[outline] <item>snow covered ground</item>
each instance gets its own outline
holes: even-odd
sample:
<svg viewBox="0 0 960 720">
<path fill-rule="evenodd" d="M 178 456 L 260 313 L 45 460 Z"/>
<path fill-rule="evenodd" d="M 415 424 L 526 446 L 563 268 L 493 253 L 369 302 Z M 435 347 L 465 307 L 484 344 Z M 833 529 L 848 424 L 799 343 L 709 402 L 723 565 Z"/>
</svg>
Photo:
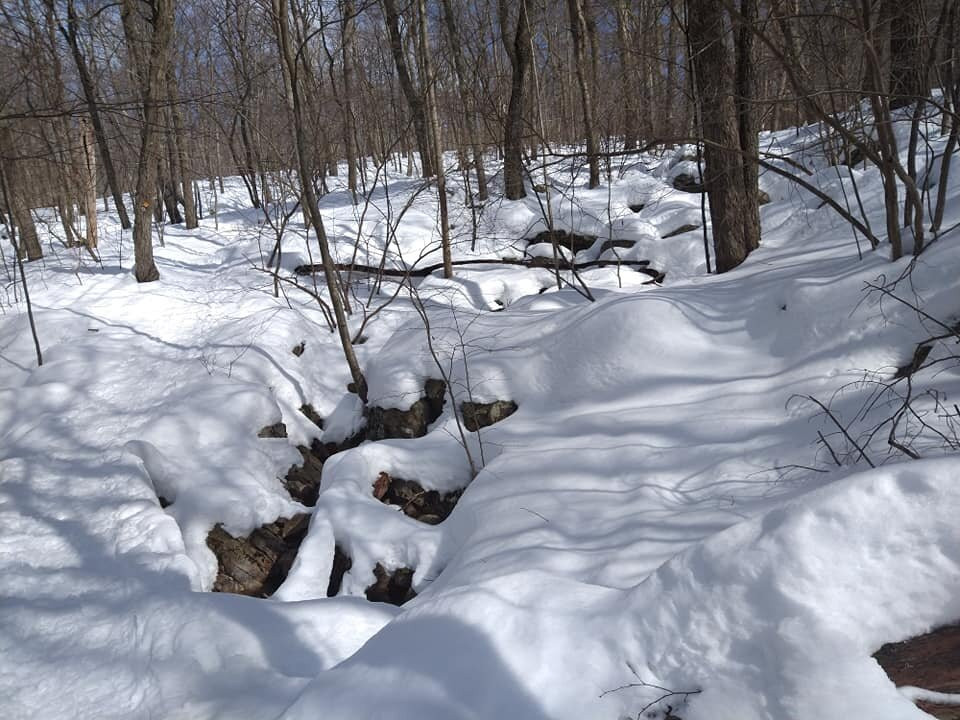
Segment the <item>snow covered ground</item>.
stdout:
<svg viewBox="0 0 960 720">
<path fill-rule="evenodd" d="M 369 442 L 327 460 L 318 504 L 309 510 L 290 499 L 280 480 L 311 437 L 340 442 L 363 423 L 341 354 L 315 299 L 287 283 L 275 298 L 271 276 L 259 269 L 274 240 L 235 180 L 197 232 L 167 226 L 157 256 L 161 281 L 139 286 L 130 274 L 131 241 L 103 214 L 102 266 L 61 247 L 27 268 L 45 363 L 37 369 L 23 305 L 8 286 L 0 319 L 0 711 L 13 718 L 621 718 L 674 713 L 685 720 L 924 717 L 870 656 L 880 646 L 960 618 L 960 461 L 949 455 L 958 369 L 950 360 L 912 376 L 913 392 L 939 391 L 915 406 L 932 428 L 909 438 L 918 462 L 889 447 L 886 430 L 864 437 L 897 408 L 876 383 L 910 362 L 917 342 L 944 332 L 911 309 L 864 286 L 905 272 L 911 259 L 891 263 L 886 245 L 859 258 L 852 230 L 812 195 L 771 174 L 764 175 L 763 245 L 733 273 L 707 276 L 699 230 L 663 237 L 701 220 L 700 197 L 673 190 L 669 182 L 686 164 L 682 150 L 614 169 L 613 183 L 589 192 L 584 177 L 558 165 L 551 180 L 552 215 L 558 227 L 599 236 L 577 259 L 596 260 L 604 240 L 636 241 L 602 257 L 646 261 L 667 274 L 662 287 L 624 264 L 583 271 L 593 302 L 568 284 L 558 292 L 551 270 L 491 265 L 461 267 L 452 281 L 432 275 L 376 313 L 398 286 L 355 276 L 353 324 L 373 406 L 409 408 L 428 379 L 446 376 L 457 401 L 514 400 L 519 410 L 494 426 L 462 434 L 450 401 L 424 438 Z M 439 261 L 435 192 L 393 170 L 369 207 L 352 205 L 341 184 L 323 199 L 324 220 L 342 258 L 375 265 L 387 244 L 390 264 Z M 312 512 L 309 532 L 286 583 L 268 600 L 209 592 L 218 568 L 205 536 L 217 522 L 235 536 L 297 512 Z M 545 228 L 540 199 L 489 202 L 474 226 L 453 178 L 456 257 L 522 257 L 526 238 Z M 960 320 L 960 235 L 954 229 L 923 254 L 896 292 L 947 324 Z M 374 498 L 372 487 L 381 471 L 442 491 L 467 488 L 450 517 L 439 525 L 422 524 Z M 764 139 L 814 169 L 813 182 L 842 202 L 852 182 L 817 155 L 812 128 Z M 375 565 L 412 568 L 416 598 L 399 608 L 364 599 Z M 319 254 L 296 216 L 284 241 L 283 275 Z M 876 172 L 855 170 L 872 227 L 882 228 L 882 192 Z M 336 544 L 353 559 L 338 597 L 326 598 Z M 960 163 L 954 162 L 946 229 L 960 221 Z M 825 403 L 867 455 L 863 458 L 810 397 Z M 288 439 L 257 438 L 259 428 L 283 420 Z M 308 402 L 328 421 L 322 432 L 297 409 Z M 954 337 L 935 342 L 930 358 L 950 358 Z M 431 321 L 429 345 L 417 301 Z"/>
</svg>

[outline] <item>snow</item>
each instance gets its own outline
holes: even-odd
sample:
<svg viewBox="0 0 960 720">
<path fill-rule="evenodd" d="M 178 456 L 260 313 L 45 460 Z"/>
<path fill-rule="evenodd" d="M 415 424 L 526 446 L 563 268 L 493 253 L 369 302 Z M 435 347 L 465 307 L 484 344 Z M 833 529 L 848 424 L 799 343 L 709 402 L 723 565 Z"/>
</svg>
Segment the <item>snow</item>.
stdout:
<svg viewBox="0 0 960 720">
<path fill-rule="evenodd" d="M 328 459 L 315 509 L 291 501 L 280 480 L 309 441 L 341 442 L 362 428 L 363 413 L 336 341 L 315 298 L 262 272 L 261 249 L 273 243 L 234 179 L 220 199 L 220 217 L 191 232 L 168 226 L 156 255 L 161 281 L 139 286 L 130 275 L 131 240 L 103 213 L 102 267 L 62 247 L 27 268 L 45 363 L 36 368 L 23 305 L 7 291 L 0 322 L 0 707 L 8 717 L 91 718 L 623 718 L 672 710 L 685 720 L 816 717 L 922 718 L 912 699 L 933 698 L 925 689 L 895 688 L 871 656 L 877 648 L 960 618 L 960 493 L 949 410 L 960 387 L 950 337 L 936 343 L 930 357 L 945 362 L 912 378 L 918 413 L 945 436 L 910 425 L 911 446 L 926 459 L 911 462 L 870 430 L 896 410 L 896 396 L 877 385 L 911 360 L 916 343 L 944 330 L 921 322 L 911 307 L 864 288 L 912 270 L 896 292 L 946 323 L 957 321 L 960 260 L 953 230 L 916 259 L 890 262 L 886 245 L 860 259 L 852 231 L 816 197 L 767 172 L 760 181 L 773 200 L 761 209 L 764 244 L 735 272 L 707 277 L 701 229 L 663 239 L 682 225 L 701 225 L 700 196 L 675 191 L 669 181 L 690 164 L 691 147 L 628 163 L 596 191 L 560 163 L 551 170 L 549 199 L 555 227 L 599 237 L 577 260 L 595 260 L 605 239 L 634 240 L 635 246 L 605 251 L 603 259 L 644 260 L 667 274 L 662 287 L 624 265 L 583 271 L 593 303 L 567 271 L 559 291 L 553 271 L 492 264 L 464 266 L 448 281 L 434 274 L 409 289 L 354 276 L 351 330 L 366 340 L 357 347 L 373 406 L 406 409 L 421 396 L 426 379 L 444 377 L 452 395 L 424 438 L 368 442 Z M 435 192 L 391 169 L 368 207 L 355 207 L 336 178 L 322 208 L 337 255 L 360 263 L 421 266 L 439 261 Z M 295 513 L 311 513 L 310 529 L 287 580 L 270 600 L 209 593 L 218 567 L 205 536 L 218 523 L 235 536 Z M 493 259 L 554 252 L 523 241 L 546 228 L 539 199 L 488 202 L 474 232 L 460 181 L 450 176 L 456 258 Z M 843 204 L 857 186 L 875 232 L 883 226 L 882 188 L 874 170 L 839 171 L 825 162 L 812 129 L 763 135 L 761 143 L 813 168 L 808 180 Z M 466 489 L 449 519 L 424 525 L 372 496 L 381 471 L 441 492 Z M 411 568 L 417 597 L 399 609 L 363 598 L 377 565 Z M 517 412 L 480 432 L 466 432 L 456 410 L 466 401 L 515 400 Z M 282 277 L 320 253 L 296 216 L 284 240 Z M 353 559 L 337 598 L 326 598 L 335 545 Z M 945 229 L 960 221 L 960 167 L 953 170 Z M 876 467 L 872 469 L 810 397 L 824 402 Z M 257 431 L 282 420 L 286 439 L 258 438 Z M 298 410 L 306 402 L 325 418 L 322 431 Z"/>
</svg>

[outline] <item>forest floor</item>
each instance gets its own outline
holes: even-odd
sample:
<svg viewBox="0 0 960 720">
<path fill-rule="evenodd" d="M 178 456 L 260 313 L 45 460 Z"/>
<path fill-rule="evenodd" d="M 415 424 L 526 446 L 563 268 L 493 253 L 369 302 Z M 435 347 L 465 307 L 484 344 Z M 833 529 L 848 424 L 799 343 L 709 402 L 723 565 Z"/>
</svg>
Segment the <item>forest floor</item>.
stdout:
<svg viewBox="0 0 960 720">
<path fill-rule="evenodd" d="M 772 174 L 764 174 L 763 243 L 736 271 L 706 274 L 699 195 L 673 189 L 676 175 L 696 172 L 683 148 L 618 164 L 600 189 L 586 190 L 585 172 L 565 160 L 550 168 L 550 191 L 519 201 L 490 201 L 474 214 L 453 175 L 450 182 L 455 258 L 552 257 L 552 246 L 525 242 L 545 229 L 545 204 L 557 228 L 597 237 L 575 259 L 613 261 L 557 280 L 552 270 L 490 263 L 406 283 L 351 273 L 352 329 L 378 417 L 412 407 L 431 378 L 448 383 L 422 437 L 369 440 L 326 459 L 315 506 L 292 500 L 283 480 L 303 448 L 360 439 L 366 419 L 310 278 L 292 271 L 320 256 L 296 212 L 284 237 L 278 297 L 264 264 L 276 237 L 233 178 L 197 230 L 164 227 L 157 283 L 135 283 L 130 238 L 103 212 L 100 263 L 46 235 L 46 259 L 26 267 L 44 362 L 39 368 L 8 253 L 0 329 L 0 712 L 11 718 L 505 718 L 530 720 L 680 716 L 685 720 L 923 718 L 914 690 L 897 688 L 872 656 L 880 647 L 960 620 L 960 483 L 957 336 L 946 331 L 960 319 L 960 233 L 952 228 L 917 258 L 891 262 L 886 242 L 874 251 L 817 197 Z M 377 174 L 371 203 L 354 205 L 339 178 L 322 200 L 323 217 L 340 262 L 405 267 L 440 262 L 436 190 L 394 169 Z M 309 515 L 309 527 L 279 588 L 267 599 L 213 591 L 219 562 L 207 543 L 212 529 L 240 539 L 266 524 Z M 859 193 L 873 229 L 883 228 L 883 191 L 875 171 L 828 166 L 815 127 L 763 136 L 764 145 L 811 169 L 808 180 L 842 203 Z M 513 402 L 517 410 L 478 431 L 465 426 L 461 403 Z M 449 517 L 416 518 L 420 490 L 455 504 Z M 955 159 L 945 229 L 960 222 L 960 164 Z M 908 386 L 913 401 L 892 434 L 918 461 L 887 443 Z M 365 598 L 378 584 L 402 606 Z M 617 258 L 665 272 L 662 284 Z M 932 351 L 911 368 L 919 343 Z M 324 428 L 300 410 L 308 403 Z"/>
</svg>

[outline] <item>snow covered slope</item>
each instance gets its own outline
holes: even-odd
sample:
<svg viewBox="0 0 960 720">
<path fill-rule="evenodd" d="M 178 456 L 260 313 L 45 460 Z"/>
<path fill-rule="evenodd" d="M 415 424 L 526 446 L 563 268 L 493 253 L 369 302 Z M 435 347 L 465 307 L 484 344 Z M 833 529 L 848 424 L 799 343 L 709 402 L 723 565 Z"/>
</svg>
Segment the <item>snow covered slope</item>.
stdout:
<svg viewBox="0 0 960 720">
<path fill-rule="evenodd" d="M 661 287 L 624 265 L 584 271 L 594 302 L 570 287 L 557 291 L 552 271 L 495 265 L 461 267 L 452 281 L 430 276 L 417 286 L 431 334 L 408 291 L 366 322 L 358 352 L 369 378 L 371 405 L 407 409 L 430 378 L 446 377 L 454 395 L 423 438 L 369 442 L 327 460 L 318 504 L 309 510 L 289 498 L 280 479 L 309 440 L 340 441 L 363 422 L 339 351 L 316 300 L 286 283 L 275 298 L 271 275 L 258 270 L 272 238 L 235 185 L 197 232 L 168 228 L 157 258 L 162 280 L 142 287 L 129 275 L 130 243 L 105 214 L 101 267 L 63 249 L 27 269 L 46 363 L 36 369 L 23 305 L 6 296 L 0 341 L 0 711 L 17 718 L 625 718 L 647 712 L 696 719 L 923 717 L 869 656 L 880 646 L 960 618 L 960 464 L 944 439 L 928 431 L 910 439 L 925 461 L 910 461 L 887 445 L 886 431 L 863 437 L 895 409 L 874 381 L 909 363 L 917 343 L 934 335 L 908 306 L 863 288 L 907 271 L 910 258 L 890 263 L 885 246 L 860 258 L 848 225 L 784 180 L 764 175 L 763 244 L 740 269 L 707 277 L 699 231 L 663 237 L 700 220 L 699 197 L 673 190 L 666 181 L 684 152 L 626 165 L 611 187 L 588 191 L 557 169 L 554 219 L 565 229 L 600 237 L 580 258 L 647 259 L 668 277 Z M 392 172 L 389 209 L 384 195 L 362 216 L 341 187 L 324 198 L 325 220 L 345 262 L 360 231 L 358 261 L 376 264 L 388 242 L 392 263 L 436 260 L 435 194 Z M 312 512 L 309 532 L 286 583 L 268 600 L 209 593 L 218 567 L 205 536 L 217 522 L 236 536 L 297 512 Z M 538 200 L 490 203 L 478 220 L 475 251 L 469 211 L 457 201 L 453 221 L 459 257 L 521 257 L 527 238 L 544 228 Z M 897 292 L 947 324 L 960 319 L 960 254 L 955 230 L 923 253 Z M 466 488 L 450 517 L 439 525 L 422 524 L 374 498 L 373 485 L 382 471 L 443 492 Z M 952 362 L 913 376 L 914 392 L 939 391 L 916 408 L 951 440 L 950 409 L 960 385 Z M 411 569 L 417 597 L 400 608 L 363 599 L 377 566 Z M 452 407 L 464 401 L 516 401 L 517 412 L 478 432 L 461 431 Z M 354 331 L 397 287 L 388 281 L 378 295 L 363 276 L 355 281 Z M 873 227 L 882 227 L 880 182 L 871 171 L 855 172 Z M 824 190 L 840 198 L 848 187 L 809 148 L 803 158 Z M 338 597 L 325 597 L 336 545 L 353 559 Z M 284 273 L 312 256 L 298 227 L 284 240 Z M 828 405 L 877 468 L 872 469 L 810 397 Z M 816 133 L 791 132 L 765 138 L 799 153 Z M 960 220 L 960 171 L 956 167 L 945 228 Z M 259 428 L 283 420 L 289 439 L 257 438 Z M 328 419 L 323 433 L 297 410 L 305 402 Z M 950 356 L 953 338 L 936 342 L 930 358 Z M 604 240 L 635 240 L 630 248 L 600 249 Z M 413 193 L 418 198 L 394 229 L 398 209 Z"/>
</svg>

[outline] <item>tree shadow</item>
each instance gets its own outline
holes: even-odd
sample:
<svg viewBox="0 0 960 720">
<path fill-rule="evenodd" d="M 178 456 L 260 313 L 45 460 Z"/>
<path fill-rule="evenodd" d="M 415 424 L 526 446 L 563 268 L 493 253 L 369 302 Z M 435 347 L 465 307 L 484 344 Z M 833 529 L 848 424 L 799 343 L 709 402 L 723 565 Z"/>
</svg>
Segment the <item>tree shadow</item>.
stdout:
<svg viewBox="0 0 960 720">
<path fill-rule="evenodd" d="M 508 666 L 500 652 L 481 630 L 449 615 L 419 615 L 409 618 L 400 617 L 371 638 L 356 654 L 333 669 L 320 675 L 280 717 L 284 720 L 312 720 L 318 716 L 398 718 L 442 717 L 450 720 L 500 717 L 515 720 L 547 720 L 550 716 L 539 700 L 531 695 L 516 672 Z"/>
</svg>

